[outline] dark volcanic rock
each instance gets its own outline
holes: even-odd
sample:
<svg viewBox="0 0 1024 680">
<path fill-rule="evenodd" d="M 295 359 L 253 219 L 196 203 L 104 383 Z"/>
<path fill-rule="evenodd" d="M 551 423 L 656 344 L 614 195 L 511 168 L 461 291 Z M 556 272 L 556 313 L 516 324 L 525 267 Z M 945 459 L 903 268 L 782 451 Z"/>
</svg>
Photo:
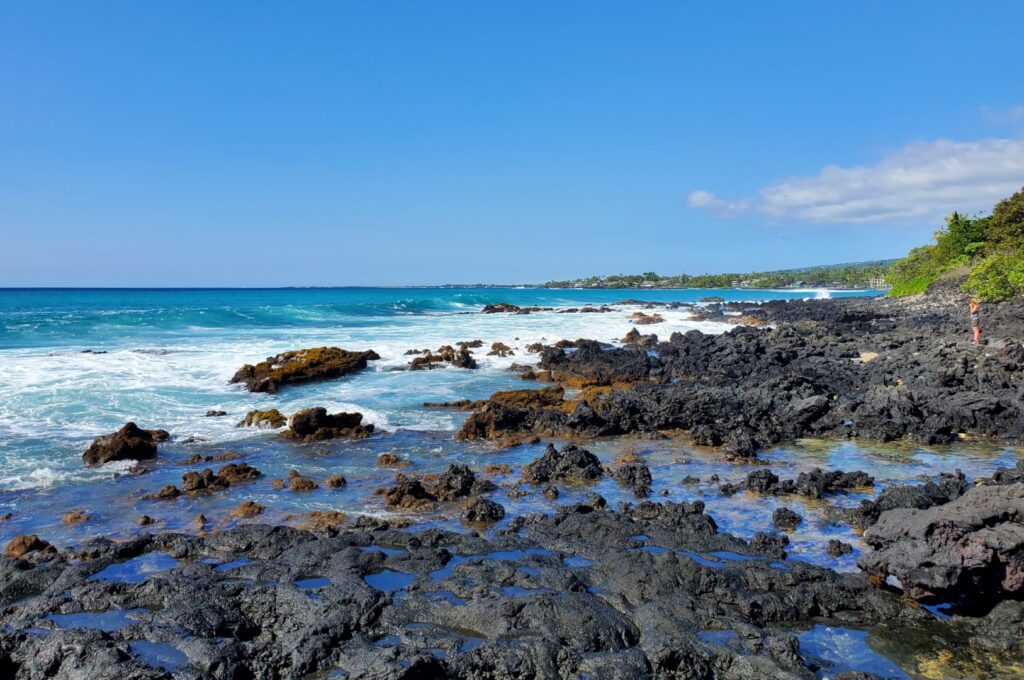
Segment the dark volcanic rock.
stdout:
<svg viewBox="0 0 1024 680">
<path fill-rule="evenodd" d="M 17 677 L 167 677 L 170 672 L 149 666 L 136 641 L 160 643 L 165 654 L 177 650 L 188 663 L 175 673 L 215 678 L 320 677 L 341 669 L 352 677 L 593 677 L 809 678 L 806 659 L 787 630 L 811 625 L 822 618 L 840 618 L 844 625 L 901 631 L 931 616 L 855 574 L 840 574 L 799 562 L 773 567 L 778 545 L 770 536 L 759 540 L 763 549 L 718 531 L 701 504 L 643 503 L 612 512 L 599 498 L 561 509 L 554 515 L 514 519 L 513 531 L 490 538 L 433 529 L 404 533 L 377 519 L 316 523 L 318 533 L 247 523 L 203 536 L 143 535 L 121 542 L 98 538 L 66 554 L 53 554 L 44 568 L 29 568 L 32 563 L 0 558 L 0 600 L 8 626 L 0 627 L 0 662 Z M 57 626 L 47 615 L 133 610 L 126 626 L 105 631 Z M 153 562 L 159 551 L 161 568 L 129 582 L 110 583 L 103 569 L 139 557 Z M 701 637 L 704 630 L 735 630 L 735 644 L 720 644 Z M 714 551 L 732 551 L 744 559 L 715 561 Z"/>
<path fill-rule="evenodd" d="M 652 477 L 650 470 L 646 464 L 639 462 L 630 462 L 612 467 L 609 474 L 619 485 L 631 489 L 639 497 L 647 496 L 650 492 Z"/>
<path fill-rule="evenodd" d="M 379 355 L 372 350 L 355 352 L 333 347 L 322 347 L 285 352 L 269 358 L 255 365 L 245 364 L 231 379 L 230 383 L 243 383 L 250 392 L 276 392 L 283 386 L 335 379 L 366 368 L 368 361 L 380 359 Z"/>
<path fill-rule="evenodd" d="M 466 498 L 471 495 L 493 490 L 494 486 L 491 482 L 477 480 L 472 470 L 463 464 L 452 464 L 444 473 L 427 475 L 420 477 L 397 475 L 395 486 L 378 490 L 384 498 L 387 507 L 413 509 L 422 508 L 437 502 L 450 502 Z"/>
<path fill-rule="evenodd" d="M 362 425 L 362 413 L 344 413 L 328 414 L 324 407 L 316 407 L 295 412 L 289 419 L 289 429 L 283 434 L 288 437 L 305 441 L 323 440 L 344 437 L 356 439 L 362 439 L 368 437 L 374 430 L 373 424 Z"/>
<path fill-rule="evenodd" d="M 820 498 L 825 494 L 849 489 L 874 486 L 874 478 L 861 471 L 845 472 L 836 470 L 824 471 L 819 468 L 815 468 L 810 471 L 800 473 L 796 479 L 782 480 L 768 469 L 762 469 L 751 472 L 743 483 L 722 485 L 721 489 L 722 493 L 731 494 L 742 489 L 762 494 L 771 495 L 793 494 L 813 498 Z"/>
<path fill-rule="evenodd" d="M 983 607 L 1007 598 L 1020 598 L 1024 591 L 1024 485 L 1017 484 L 972 487 L 958 499 L 923 510 L 901 508 L 883 512 L 876 523 L 864 534 L 864 541 L 875 550 L 861 556 L 858 564 L 866 572 L 881 578 L 892 575 L 899 579 L 906 592 L 913 598 L 933 598 L 973 607 Z"/>
<path fill-rule="evenodd" d="M 862 500 L 858 508 L 829 508 L 828 514 L 831 519 L 847 523 L 859 529 L 866 529 L 874 524 L 882 512 L 899 508 L 914 508 L 923 510 L 936 505 L 942 505 L 962 496 L 970 486 L 962 472 L 958 470 L 954 473 L 943 473 L 934 479 L 920 485 L 900 484 L 887 487 L 873 500 Z"/>
<path fill-rule="evenodd" d="M 572 444 L 565 445 L 560 452 L 551 444 L 547 444 L 544 454 L 524 467 L 522 477 L 524 482 L 536 485 L 554 481 L 583 483 L 597 480 L 603 476 L 604 471 L 600 462 L 596 456 L 587 450 Z"/>
<path fill-rule="evenodd" d="M 97 437 L 83 454 L 83 461 L 88 465 L 97 465 L 113 461 L 128 460 L 145 460 L 154 459 L 157 454 L 157 443 L 166 440 L 169 435 L 165 430 L 145 430 L 140 428 L 133 422 L 129 422 L 114 434 Z"/>
<path fill-rule="evenodd" d="M 773 525 L 777 528 L 785 530 L 791 530 L 796 528 L 803 520 L 802 516 L 791 509 L 786 507 L 779 507 L 773 513 L 772 517 Z"/>
<path fill-rule="evenodd" d="M 847 555 L 852 554 L 854 550 L 850 544 L 834 539 L 829 539 L 827 546 L 827 552 L 830 556 L 838 558 Z"/>
<path fill-rule="evenodd" d="M 208 468 L 198 472 L 192 471 L 185 474 L 182 479 L 182 492 L 191 494 L 223 490 L 237 484 L 258 479 L 262 474 L 259 470 L 244 463 L 239 464 L 230 464 L 223 467 L 215 474 Z M 171 499 L 178 495 L 176 487 L 170 486 L 163 489 L 155 496 L 159 499 Z"/>
<path fill-rule="evenodd" d="M 411 370 L 427 370 L 441 367 L 445 363 L 457 368 L 472 369 L 479 367 L 468 348 L 473 345 L 469 343 L 463 343 L 458 350 L 450 345 L 444 345 L 434 353 L 427 351 L 420 356 L 416 356 L 407 367 Z"/>
<path fill-rule="evenodd" d="M 478 497 L 473 499 L 470 503 L 463 511 L 460 517 L 463 522 L 469 524 L 477 524 L 492 523 L 501 520 L 505 515 L 505 509 L 499 504 L 486 498 Z"/>
<path fill-rule="evenodd" d="M 237 423 L 236 427 L 245 427 L 254 426 L 259 428 L 274 429 L 284 427 L 287 423 L 286 417 L 276 408 L 264 410 L 253 410 L 249 411 L 243 420 Z"/>
<path fill-rule="evenodd" d="M 700 445 L 721 446 L 730 457 L 751 457 L 763 448 L 802 437 L 833 438 L 857 437 L 874 441 L 912 440 L 928 444 L 953 442 L 964 436 L 1024 441 L 1024 412 L 1020 396 L 1024 386 L 1024 350 L 1016 349 L 1024 332 L 1024 302 L 1016 301 L 988 308 L 991 350 L 980 352 L 969 345 L 963 326 L 963 301 L 941 296 L 922 299 L 862 299 L 789 301 L 719 306 L 768 327 L 740 326 L 724 334 L 677 333 L 652 348 L 630 346 L 611 350 L 594 341 L 580 340 L 571 354 L 556 347 L 543 348 L 538 372 L 569 388 L 598 385 L 618 387 L 602 399 L 559 412 L 479 405 L 462 437 L 498 439 L 528 435 L 588 437 L 684 430 Z"/>
</svg>

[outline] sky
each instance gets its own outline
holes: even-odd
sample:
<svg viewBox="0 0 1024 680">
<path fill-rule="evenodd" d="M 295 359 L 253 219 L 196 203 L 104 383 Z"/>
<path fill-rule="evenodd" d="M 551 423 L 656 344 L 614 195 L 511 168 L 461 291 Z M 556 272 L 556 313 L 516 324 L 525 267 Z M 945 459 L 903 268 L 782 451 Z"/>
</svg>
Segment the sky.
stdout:
<svg viewBox="0 0 1024 680">
<path fill-rule="evenodd" d="M 1019 48 L 1024 2 L 554 2 L 450 0 L 427 2 L 0 2 L 0 286 L 240 286 L 528 283 L 590 275 L 655 271 L 663 274 L 750 271 L 899 257 L 928 240 L 946 213 L 987 211 L 995 201 L 1024 186 L 1024 52 Z"/>
</svg>

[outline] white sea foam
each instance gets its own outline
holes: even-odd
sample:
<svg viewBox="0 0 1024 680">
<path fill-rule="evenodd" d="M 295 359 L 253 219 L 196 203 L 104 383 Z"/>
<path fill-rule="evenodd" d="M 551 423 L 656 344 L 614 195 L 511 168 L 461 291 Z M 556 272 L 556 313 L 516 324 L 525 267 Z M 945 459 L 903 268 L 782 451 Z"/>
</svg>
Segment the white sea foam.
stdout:
<svg viewBox="0 0 1024 680">
<path fill-rule="evenodd" d="M 313 406 L 324 406 L 332 411 L 359 411 L 380 430 L 410 429 L 427 430 L 451 429 L 461 416 L 452 412 L 418 408 L 423 401 L 454 400 L 474 393 L 476 399 L 510 383 L 509 368 L 513 363 L 533 363 L 538 358 L 525 350 L 531 343 L 583 338 L 615 343 L 634 326 L 629 316 L 643 307 L 617 306 L 607 313 L 458 314 L 360 317 L 349 327 L 333 321 L 322 325 L 266 328 L 180 328 L 144 342 L 127 340 L 103 354 L 52 348 L 5 350 L 0 382 L 0 442 L 0 488 L 44 487 L 84 478 L 79 455 L 92 437 L 113 431 L 130 419 L 143 427 L 162 427 L 178 439 L 197 437 L 217 444 L 273 436 L 264 430 L 234 426 L 249 409 L 275 407 L 286 413 Z M 376 350 L 382 358 L 368 370 L 341 380 L 281 390 L 278 395 L 252 394 L 228 382 L 238 367 L 290 349 L 323 345 Z M 478 338 L 485 344 L 473 353 L 480 367 L 477 371 L 448 368 L 422 372 L 403 371 L 411 359 L 406 350 L 438 347 Z M 731 327 L 727 324 L 692 320 L 687 309 L 657 309 L 665 322 L 640 328 L 666 339 L 674 331 L 698 330 L 715 334 Z M 494 341 L 513 347 L 514 355 L 506 358 L 486 355 Z M 228 410 L 228 417 L 204 418 L 208 409 Z M 309 310 L 306 319 L 319 319 L 320 310 Z"/>
</svg>

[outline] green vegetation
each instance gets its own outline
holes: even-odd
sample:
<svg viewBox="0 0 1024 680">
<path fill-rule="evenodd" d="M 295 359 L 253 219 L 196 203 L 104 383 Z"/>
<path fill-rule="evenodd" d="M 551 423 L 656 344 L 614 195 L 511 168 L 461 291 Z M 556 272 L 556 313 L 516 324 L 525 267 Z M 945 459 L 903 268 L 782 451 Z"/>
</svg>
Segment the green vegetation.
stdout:
<svg viewBox="0 0 1024 680">
<path fill-rule="evenodd" d="M 554 288 L 773 288 L 802 287 L 857 288 L 879 288 L 884 286 L 885 276 L 893 260 L 846 264 L 767 272 L 663 276 L 651 272 L 635 275 L 596 276 L 580 279 L 548 282 L 544 286 Z"/>
<path fill-rule="evenodd" d="M 1024 188 L 1010 197 L 998 203 L 990 216 L 966 217 L 955 212 L 947 218 L 945 226 L 935 233 L 935 243 L 913 249 L 906 258 L 894 264 L 886 279 L 891 285 L 890 296 L 902 296 L 925 292 L 931 284 L 947 276 L 967 274 L 962 289 L 986 301 L 1002 301 L 1024 294 Z"/>
</svg>

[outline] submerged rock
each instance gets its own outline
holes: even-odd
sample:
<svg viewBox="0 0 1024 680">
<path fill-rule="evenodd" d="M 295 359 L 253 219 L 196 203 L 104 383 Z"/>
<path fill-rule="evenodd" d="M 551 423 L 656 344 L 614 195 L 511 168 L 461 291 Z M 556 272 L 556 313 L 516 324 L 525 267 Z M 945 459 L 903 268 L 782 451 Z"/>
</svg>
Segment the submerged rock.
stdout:
<svg viewBox="0 0 1024 680">
<path fill-rule="evenodd" d="M 496 342 L 491 344 L 491 349 L 488 353 L 488 356 L 497 356 L 502 358 L 515 355 L 511 347 L 501 342 Z"/>
<path fill-rule="evenodd" d="M 285 352 L 269 358 L 255 365 L 247 364 L 237 371 L 230 381 L 232 383 L 243 383 L 250 392 L 276 392 L 283 386 L 335 379 L 366 368 L 369 361 L 380 359 L 378 354 L 372 350 L 357 352 L 345 350 L 335 347 L 322 347 Z"/>
<path fill-rule="evenodd" d="M 853 546 L 848 543 L 840 541 L 836 539 L 829 539 L 826 550 L 830 556 L 838 558 L 847 555 L 852 554 L 854 550 Z"/>
<path fill-rule="evenodd" d="M 153 430 L 145 430 L 140 428 L 133 422 L 129 422 L 116 432 L 112 434 L 97 437 L 83 454 L 83 461 L 88 465 L 96 465 L 114 461 L 127 460 L 150 460 L 157 457 L 157 443 L 167 440 L 169 436 L 166 431 L 157 429 Z"/>
<path fill-rule="evenodd" d="M 264 506 L 252 500 L 245 500 L 240 505 L 229 512 L 230 516 L 237 519 L 243 519 L 255 517 L 263 512 Z"/>
</svg>

